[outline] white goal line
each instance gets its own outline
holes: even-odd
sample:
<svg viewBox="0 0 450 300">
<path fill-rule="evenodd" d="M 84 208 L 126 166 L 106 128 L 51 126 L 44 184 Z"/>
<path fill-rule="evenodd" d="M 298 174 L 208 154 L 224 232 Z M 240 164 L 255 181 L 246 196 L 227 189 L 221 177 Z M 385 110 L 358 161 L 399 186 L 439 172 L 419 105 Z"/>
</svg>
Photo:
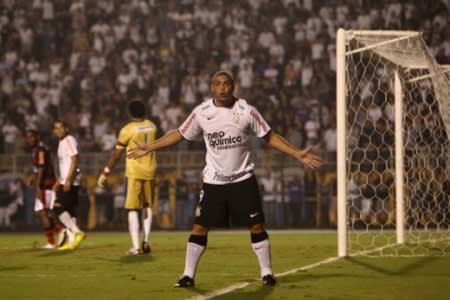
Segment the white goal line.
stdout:
<svg viewBox="0 0 450 300">
<path fill-rule="evenodd" d="M 229 293 L 234 291 L 240 289 L 244 288 L 255 282 L 259 282 L 260 278 L 234 284 L 227 287 L 206 293 L 207 294 L 193 296 L 186 299 L 187 300 L 206 300 Z M 275 274 L 276 278 L 284 277 L 291 274 L 310 269 L 323 265 L 334 262 L 340 259 L 346 257 L 331 257 L 315 263 L 292 269 L 281 273 Z M 381 251 L 387 248 L 398 246 L 400 244 L 390 244 L 384 246 L 369 250 L 362 251 L 348 255 L 348 257 L 353 257 L 364 256 L 369 254 L 375 252 Z M 429 242 L 433 242 L 450 239 L 448 237 L 443 239 L 438 239 L 428 240 Z M 400 255 L 394 257 L 418 257 L 416 256 Z"/>
<path fill-rule="evenodd" d="M 251 283 L 259 281 L 261 279 L 255 279 L 253 280 L 237 283 L 221 289 L 209 292 L 203 295 L 198 295 L 185 299 L 188 300 L 205 300 L 232 292 L 236 290 L 244 288 L 250 285 Z M 312 264 L 297 268 L 281 273 L 275 274 L 275 277 L 278 278 L 286 276 L 297 272 L 306 270 L 322 265 L 337 261 L 340 257 L 330 257 L 326 259 Z"/>
</svg>

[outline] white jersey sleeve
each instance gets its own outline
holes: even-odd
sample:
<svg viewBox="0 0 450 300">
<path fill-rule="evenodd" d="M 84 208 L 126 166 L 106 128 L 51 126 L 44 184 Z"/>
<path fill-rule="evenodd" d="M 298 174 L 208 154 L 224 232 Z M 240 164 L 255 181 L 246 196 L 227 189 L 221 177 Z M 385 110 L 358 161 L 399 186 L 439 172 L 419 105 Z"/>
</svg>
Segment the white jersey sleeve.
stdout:
<svg viewBox="0 0 450 300">
<path fill-rule="evenodd" d="M 179 131 L 184 138 L 191 141 L 196 140 L 201 140 L 202 138 L 202 129 L 199 123 L 198 119 L 198 115 L 199 107 L 196 107 L 191 113 L 188 117 L 182 124 L 179 128 Z"/>
<path fill-rule="evenodd" d="M 69 135 L 68 135 L 66 139 L 65 138 L 67 155 L 71 157 L 77 155 L 78 155 L 79 151 L 78 150 L 78 144 L 76 140 L 73 136 Z"/>
<path fill-rule="evenodd" d="M 249 105 L 250 113 L 250 127 L 253 132 L 257 137 L 261 138 L 265 136 L 270 130 L 270 126 L 268 124 L 265 120 L 257 110 L 257 109 L 252 106 Z"/>
</svg>

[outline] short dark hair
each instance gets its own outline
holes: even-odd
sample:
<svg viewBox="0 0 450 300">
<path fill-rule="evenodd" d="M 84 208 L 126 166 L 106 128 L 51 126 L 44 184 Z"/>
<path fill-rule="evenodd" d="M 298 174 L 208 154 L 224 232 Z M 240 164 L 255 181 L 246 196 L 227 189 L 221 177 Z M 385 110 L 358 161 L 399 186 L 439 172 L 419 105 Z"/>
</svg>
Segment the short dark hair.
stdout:
<svg viewBox="0 0 450 300">
<path fill-rule="evenodd" d="M 234 84 L 234 79 L 231 73 L 228 72 L 224 70 L 221 70 L 213 74 L 213 76 L 211 78 L 211 82 L 217 77 L 223 75 L 229 77 L 229 78 Z"/>
<path fill-rule="evenodd" d="M 61 119 L 56 119 L 53 124 L 55 124 L 60 123 L 63 127 L 67 127 L 67 126 L 66 122 Z"/>
<path fill-rule="evenodd" d="M 28 129 L 27 128 L 26 133 L 29 133 L 36 137 L 39 137 L 40 135 L 38 131 L 34 129 Z"/>
<path fill-rule="evenodd" d="M 128 111 L 131 116 L 135 118 L 141 118 L 145 117 L 146 113 L 146 108 L 144 102 L 140 100 L 133 100 L 129 102 L 128 107 Z"/>
</svg>

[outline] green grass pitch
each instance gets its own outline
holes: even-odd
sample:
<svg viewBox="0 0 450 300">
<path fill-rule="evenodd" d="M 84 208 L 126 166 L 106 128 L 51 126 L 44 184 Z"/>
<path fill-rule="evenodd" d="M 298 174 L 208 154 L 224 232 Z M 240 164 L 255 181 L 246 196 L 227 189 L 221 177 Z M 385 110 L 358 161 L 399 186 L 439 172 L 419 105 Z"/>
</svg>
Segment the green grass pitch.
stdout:
<svg viewBox="0 0 450 300">
<path fill-rule="evenodd" d="M 0 234 L 0 299 L 153 299 L 187 299 L 221 289 L 240 282 L 251 282 L 247 287 L 219 296 L 214 299 L 409 299 L 450 299 L 450 257 L 382 258 L 347 258 L 277 278 L 280 284 L 274 288 L 262 287 L 257 260 L 251 248 L 249 234 L 244 231 L 212 231 L 209 236 L 208 247 L 200 263 L 196 280 L 196 287 L 191 289 L 178 289 L 171 287 L 184 269 L 185 247 L 189 232 L 154 232 L 151 237 L 152 255 L 130 256 L 124 255 L 131 244 L 127 233 L 88 233 L 88 237 L 78 250 L 71 252 L 59 252 L 55 250 L 39 250 L 36 246 L 44 244 L 44 236 L 39 234 Z M 318 262 L 336 255 L 336 234 L 332 232 L 288 231 L 269 231 L 271 242 L 274 273 L 280 273 Z"/>
</svg>

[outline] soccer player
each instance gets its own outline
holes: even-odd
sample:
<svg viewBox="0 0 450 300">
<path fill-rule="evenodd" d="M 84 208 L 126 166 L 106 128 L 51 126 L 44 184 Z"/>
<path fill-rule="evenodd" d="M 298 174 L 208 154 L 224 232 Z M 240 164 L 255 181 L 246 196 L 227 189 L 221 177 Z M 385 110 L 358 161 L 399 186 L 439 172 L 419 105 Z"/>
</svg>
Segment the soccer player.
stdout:
<svg viewBox="0 0 450 300">
<path fill-rule="evenodd" d="M 156 156 L 153 152 L 151 155 L 136 160 L 130 159 L 126 159 L 126 168 L 125 172 L 126 180 L 126 198 L 125 207 L 128 212 L 128 225 L 132 243 L 132 247 L 127 253 L 131 255 L 138 255 L 144 253 L 150 253 L 149 236 L 151 228 L 152 216 L 152 211 L 151 207 L 153 202 L 155 184 Z M 139 100 L 132 100 L 128 105 L 128 114 L 131 121 L 122 128 L 119 134 L 114 152 L 99 177 L 97 183 L 98 187 L 103 188 L 107 177 L 126 149 L 130 150 L 136 147 L 135 142 L 146 144 L 154 142 L 157 132 L 157 128 L 155 124 L 146 118 L 146 109 L 144 103 Z M 143 238 L 141 248 L 139 244 L 139 234 L 140 230 L 139 213 L 142 215 L 143 233 Z"/>
<path fill-rule="evenodd" d="M 58 150 L 59 170 L 60 176 L 53 187 L 56 192 L 56 200 L 54 206 L 54 211 L 58 216 L 62 224 L 74 235 L 74 239 L 56 249 L 61 250 L 73 250 L 79 247 L 82 241 L 86 238 L 86 234 L 80 230 L 76 223 L 75 216 L 75 211 L 78 205 L 78 194 L 80 186 L 81 173 L 78 167 L 79 159 L 78 143 L 75 138 L 71 135 L 65 123 L 60 120 L 56 120 L 53 126 L 53 134 L 59 139 Z"/>
<path fill-rule="evenodd" d="M 30 129 L 26 131 L 26 141 L 32 150 L 32 160 L 34 177 L 35 199 L 34 210 L 35 214 L 39 219 L 44 228 L 44 232 L 48 242 L 43 248 L 46 249 L 53 249 L 57 246 L 61 246 L 65 241 L 66 237 L 66 233 L 65 229 L 52 219 L 50 215 L 50 211 L 53 207 L 55 199 L 55 193 L 52 189 L 56 181 L 55 175 L 50 152 L 45 144 L 40 139 L 39 133 L 35 130 Z M 56 244 L 53 234 L 54 230 L 58 235 L 58 240 Z"/>
<path fill-rule="evenodd" d="M 219 71 L 211 78 L 211 91 L 214 97 L 197 106 L 179 128 L 168 133 L 151 144 L 140 144 L 128 153 L 128 158 L 137 158 L 157 150 L 176 144 L 184 139 L 193 140 L 202 135 L 206 145 L 206 165 L 203 171 L 203 186 L 195 215 L 194 226 L 187 245 L 186 257 L 184 273 L 174 287 L 194 287 L 194 278 L 199 260 L 206 248 L 208 231 L 212 227 L 227 227 L 231 217 L 231 225 L 245 226 L 249 228 L 252 246 L 259 262 L 263 284 L 271 286 L 276 285 L 276 280 L 272 271 L 269 239 L 264 227 L 264 218 L 258 186 L 254 174 L 254 165 L 250 160 L 250 154 L 248 144 L 250 134 L 254 134 L 258 137 L 263 138 L 271 146 L 293 157 L 306 166 L 313 168 L 319 167 L 322 163 L 320 158 L 310 153 L 311 147 L 304 150 L 298 149 L 289 144 L 285 139 L 273 131 L 255 108 L 247 103 L 244 99 L 238 99 L 233 96 L 234 84 L 232 76 L 227 72 Z"/>
</svg>

